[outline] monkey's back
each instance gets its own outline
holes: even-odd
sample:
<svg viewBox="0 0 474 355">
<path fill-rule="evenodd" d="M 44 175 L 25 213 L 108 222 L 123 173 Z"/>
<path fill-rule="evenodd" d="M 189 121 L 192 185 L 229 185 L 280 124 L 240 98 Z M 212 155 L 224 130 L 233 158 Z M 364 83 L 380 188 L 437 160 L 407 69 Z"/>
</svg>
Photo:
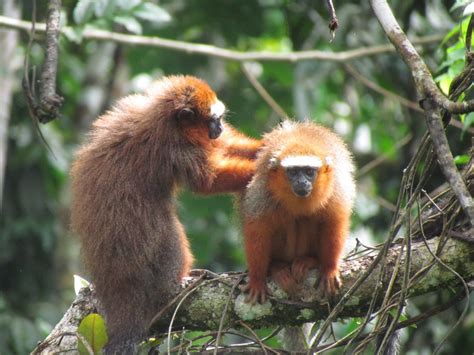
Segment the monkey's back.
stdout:
<svg viewBox="0 0 474 355">
<path fill-rule="evenodd" d="M 72 204 L 71 217 L 72 229 L 81 241 L 81 250 L 85 266 L 96 289 L 101 309 L 106 315 L 108 329 L 115 337 L 111 342 L 111 347 L 122 339 L 139 339 L 157 310 L 167 303 L 180 279 L 190 268 L 192 260 L 187 239 L 175 212 L 174 192 L 176 188 L 173 176 L 172 160 L 162 158 L 167 152 L 156 146 L 166 139 L 162 137 L 152 137 L 148 131 L 143 96 L 136 95 L 121 101 L 117 108 L 98 119 L 94 125 L 87 143 L 77 152 L 71 171 Z"/>
</svg>

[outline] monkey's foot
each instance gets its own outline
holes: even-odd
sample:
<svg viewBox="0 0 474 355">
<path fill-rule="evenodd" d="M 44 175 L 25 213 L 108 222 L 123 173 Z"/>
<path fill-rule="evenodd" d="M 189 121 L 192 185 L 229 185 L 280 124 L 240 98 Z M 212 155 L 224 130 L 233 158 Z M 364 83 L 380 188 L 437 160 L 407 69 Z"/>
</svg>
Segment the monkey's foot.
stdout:
<svg viewBox="0 0 474 355">
<path fill-rule="evenodd" d="M 246 285 L 240 287 L 241 291 L 248 294 L 245 300 L 246 303 L 254 304 L 258 302 L 262 304 L 266 302 L 268 293 L 270 294 L 265 281 L 261 282 L 250 282 Z"/>
<path fill-rule="evenodd" d="M 311 269 L 315 269 L 317 266 L 317 260 L 315 257 L 311 257 L 307 256 L 308 257 L 299 257 L 294 260 L 291 266 L 291 273 L 296 282 L 300 283 L 305 280 L 308 274 Z"/>
<path fill-rule="evenodd" d="M 297 290 L 298 286 L 296 282 L 291 273 L 290 267 L 287 263 L 275 262 L 270 267 L 270 273 L 272 278 L 286 293 L 290 294 L 294 294 Z"/>
<path fill-rule="evenodd" d="M 332 297 L 336 295 L 342 284 L 338 273 L 332 274 L 325 274 L 321 272 L 321 275 L 316 285 L 316 287 L 321 287 L 323 294 L 328 298 Z"/>
</svg>

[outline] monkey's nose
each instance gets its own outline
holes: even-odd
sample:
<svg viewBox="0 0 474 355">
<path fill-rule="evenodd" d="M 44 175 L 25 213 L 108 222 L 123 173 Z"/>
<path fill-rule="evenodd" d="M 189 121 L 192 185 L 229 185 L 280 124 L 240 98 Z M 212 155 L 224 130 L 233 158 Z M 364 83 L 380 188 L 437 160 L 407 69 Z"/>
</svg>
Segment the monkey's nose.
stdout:
<svg viewBox="0 0 474 355">
<path fill-rule="evenodd" d="M 208 125 L 209 133 L 209 138 L 211 139 L 215 139 L 219 137 L 223 130 L 222 124 L 221 123 L 220 118 L 214 117 L 212 117 L 209 121 Z"/>
</svg>

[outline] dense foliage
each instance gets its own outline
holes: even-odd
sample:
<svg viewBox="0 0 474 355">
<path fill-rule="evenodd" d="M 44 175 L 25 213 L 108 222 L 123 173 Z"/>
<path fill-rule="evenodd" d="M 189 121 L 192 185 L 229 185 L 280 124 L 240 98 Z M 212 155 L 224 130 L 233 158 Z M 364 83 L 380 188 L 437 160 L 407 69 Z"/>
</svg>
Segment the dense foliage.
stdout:
<svg viewBox="0 0 474 355">
<path fill-rule="evenodd" d="M 68 231 L 68 171 L 73 152 L 84 138 L 92 120 L 113 104 L 118 97 L 142 89 L 157 76 L 180 73 L 193 74 L 207 80 L 230 109 L 228 120 L 242 131 L 257 137 L 276 125 L 281 119 L 263 100 L 243 74 L 238 62 L 158 48 L 119 45 L 112 42 L 90 41 L 81 37 L 84 28 L 92 26 L 113 31 L 156 36 L 188 42 L 209 44 L 241 51 L 264 51 L 283 52 L 315 49 L 334 52 L 387 43 L 386 39 L 366 1 L 335 2 L 340 25 L 331 43 L 325 1 L 293 0 L 227 1 L 197 0 L 128 1 L 124 0 L 65 0 L 62 5 L 64 22 L 73 29 L 61 38 L 58 90 L 65 99 L 60 118 L 40 128 L 51 150 L 42 143 L 28 114 L 24 98 L 20 89 L 24 72 L 22 62 L 28 46 L 28 35 L 21 32 L 16 53 L 15 85 L 8 129 L 8 151 L 2 212 L 0 218 L 0 353 L 27 353 L 49 332 L 73 298 L 72 274 L 81 273 L 78 246 Z M 420 113 L 404 104 L 396 97 L 376 92 L 351 73 L 355 70 L 371 82 L 416 103 L 413 84 L 406 65 L 392 52 L 358 58 L 344 63 L 316 60 L 293 63 L 271 61 L 250 63 L 248 68 L 288 114 L 296 119 L 310 119 L 334 129 L 344 137 L 353 151 L 361 172 L 358 177 L 358 197 L 352 224 L 351 245 L 357 239 L 368 244 L 383 240 L 389 224 L 399 189 L 401 172 L 416 149 L 426 128 Z M 180 215 L 192 244 L 197 267 L 217 271 L 245 269 L 239 226 L 231 196 L 201 198 L 184 191 L 180 197 Z M 423 45 L 421 52 L 444 91 L 464 64 L 464 40 L 467 23 L 452 2 L 396 0 L 390 2 L 397 17 L 411 38 L 436 34 L 445 35 L 445 40 Z M 404 333 L 403 342 L 406 349 L 430 352 L 459 314 L 458 308 L 444 314 Z M 471 141 L 469 131 L 474 115 L 460 116 L 460 127 L 447 127 L 451 148 L 461 164 Z M 474 322 L 470 316 L 449 341 L 445 351 L 462 353 L 474 348 L 470 335 L 474 330 Z M 41 35 L 30 50 L 30 65 L 40 65 L 43 56 Z M 412 301 L 407 311 L 412 312 L 424 304 L 435 304 L 443 294 Z M 33 15 L 32 1 L 21 1 L 22 19 L 30 21 Z M 43 23 L 47 12 L 46 2 L 38 2 L 37 20 Z M 434 189 L 443 179 L 437 170 L 429 183 Z M 348 320 L 340 331 L 349 332 L 358 320 Z M 370 168 L 375 159 L 382 160 Z"/>
</svg>

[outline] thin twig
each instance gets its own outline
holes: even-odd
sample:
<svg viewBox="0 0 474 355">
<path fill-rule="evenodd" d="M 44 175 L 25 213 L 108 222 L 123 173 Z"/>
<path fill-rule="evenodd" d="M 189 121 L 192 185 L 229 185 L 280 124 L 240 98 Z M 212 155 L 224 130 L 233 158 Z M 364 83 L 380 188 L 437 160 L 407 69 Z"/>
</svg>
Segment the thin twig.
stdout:
<svg viewBox="0 0 474 355">
<path fill-rule="evenodd" d="M 238 285 L 242 280 L 244 276 L 245 275 L 241 275 L 235 282 L 231 289 L 229 293 L 229 296 L 226 303 L 222 313 L 216 338 L 215 349 L 215 350 L 214 354 L 218 354 L 217 353 L 218 348 L 225 317 L 227 313 L 228 307 L 233 295 L 235 290 Z"/>
<path fill-rule="evenodd" d="M 259 337 L 253 330 L 250 326 L 248 326 L 245 322 L 241 320 L 239 323 L 241 325 L 251 333 L 260 346 L 264 354 L 268 354 L 265 344 L 263 344 L 263 343 Z"/>
<path fill-rule="evenodd" d="M 287 119 L 288 116 L 281 106 L 276 102 L 268 92 L 261 84 L 251 72 L 246 68 L 246 63 L 242 63 L 241 67 L 242 71 L 248 80 L 259 94 L 262 98 L 279 117 L 283 120 Z"/>
<path fill-rule="evenodd" d="M 357 175 L 358 178 L 366 174 L 370 171 L 390 158 L 390 154 L 398 150 L 410 142 L 412 138 L 413 137 L 411 133 L 409 133 L 395 144 L 390 150 L 390 151 L 383 154 L 379 156 L 375 159 L 369 162 L 359 169 L 356 175 Z"/>
<path fill-rule="evenodd" d="M 469 305 L 470 293 L 469 288 L 466 282 L 462 276 L 452 268 L 441 260 L 438 255 L 434 254 L 431 250 L 427 242 L 426 236 L 424 232 L 423 224 L 421 218 L 421 213 L 418 213 L 418 220 L 420 228 L 421 235 L 423 236 L 423 241 L 426 247 L 437 263 L 441 265 L 457 277 L 461 282 L 463 286 L 467 300 L 463 311 L 456 322 L 447 333 L 443 338 L 436 348 L 434 353 L 437 353 L 441 348 L 441 347 L 447 339 L 454 331 L 459 325 L 466 316 L 469 309 Z"/>
<path fill-rule="evenodd" d="M 284 53 L 261 51 L 255 51 L 243 52 L 227 49 L 205 44 L 183 42 L 156 37 L 132 35 L 96 29 L 86 28 L 82 34 L 82 39 L 89 40 L 111 41 L 127 45 L 157 47 L 184 52 L 188 54 L 196 54 L 241 62 L 252 61 L 268 61 L 295 62 L 307 60 L 320 60 L 338 62 L 344 62 L 358 58 L 386 53 L 394 52 L 394 47 L 388 44 L 364 47 L 346 51 L 334 52 L 321 51 L 317 50 L 288 52 Z M 0 27 L 5 27 L 28 31 L 31 26 L 31 22 L 14 19 L 0 15 Z M 444 38 L 444 34 L 439 34 L 413 39 L 413 43 L 419 45 L 438 43 Z M 37 32 L 45 32 L 45 24 L 37 24 Z M 63 33 L 72 31 L 73 27 L 65 27 L 60 31 Z"/>
<path fill-rule="evenodd" d="M 168 312 L 171 307 L 187 292 L 195 288 L 197 284 L 201 282 L 202 280 L 206 275 L 207 274 L 203 273 L 195 280 L 181 292 L 178 294 L 156 314 L 155 315 L 149 323 L 148 327 L 149 331 L 157 321 L 167 312 Z"/>
<path fill-rule="evenodd" d="M 189 290 L 181 299 L 175 309 L 169 324 L 168 330 L 167 343 L 167 351 L 168 355 L 170 354 L 170 350 L 171 338 L 172 327 L 178 311 L 185 300 L 194 292 L 205 284 L 206 284 L 206 282 L 202 282 L 199 284 L 195 285 L 195 287 Z M 208 281 L 212 281 L 214 280 L 210 280 Z"/>
<path fill-rule="evenodd" d="M 330 30 L 331 36 L 331 41 L 334 40 L 335 36 L 335 32 L 338 27 L 339 27 L 339 23 L 336 14 L 335 8 L 332 0 L 326 0 L 329 12 L 330 18 L 329 24 L 328 26 Z"/>
<path fill-rule="evenodd" d="M 33 80 L 30 82 L 29 69 L 29 61 L 31 50 L 36 32 L 36 0 L 32 0 L 32 18 L 30 31 L 28 33 L 29 37 L 24 59 L 24 74 L 22 82 L 22 89 L 25 96 L 29 115 L 32 120 L 33 127 L 40 140 L 45 146 L 47 150 L 51 152 L 52 156 L 55 157 L 55 155 L 45 138 L 39 126 L 38 111 L 39 109 L 35 99 L 35 90 L 36 72 L 34 67 L 33 70 Z"/>
<path fill-rule="evenodd" d="M 423 112 L 418 103 L 412 101 L 407 99 L 384 88 L 373 82 L 364 76 L 355 69 L 352 65 L 345 63 L 344 67 L 347 72 L 364 85 L 376 92 L 382 95 L 400 102 L 401 105 L 405 106 L 410 109 L 419 112 Z"/>
<path fill-rule="evenodd" d="M 414 79 L 417 90 L 421 96 L 421 105 L 425 112 L 425 118 L 437 157 L 444 175 L 450 184 L 457 197 L 459 202 L 469 219 L 471 226 L 474 226 L 474 201 L 469 192 L 459 172 L 456 168 L 447 140 L 439 112 L 440 107 L 453 114 L 464 113 L 474 111 L 474 100 L 460 102 L 456 102 L 451 100 L 442 94 L 434 81 L 430 72 L 426 65 L 412 44 L 401 29 L 391 9 L 386 0 L 371 0 L 370 2 L 376 16 L 387 35 L 409 68 Z"/>
</svg>

